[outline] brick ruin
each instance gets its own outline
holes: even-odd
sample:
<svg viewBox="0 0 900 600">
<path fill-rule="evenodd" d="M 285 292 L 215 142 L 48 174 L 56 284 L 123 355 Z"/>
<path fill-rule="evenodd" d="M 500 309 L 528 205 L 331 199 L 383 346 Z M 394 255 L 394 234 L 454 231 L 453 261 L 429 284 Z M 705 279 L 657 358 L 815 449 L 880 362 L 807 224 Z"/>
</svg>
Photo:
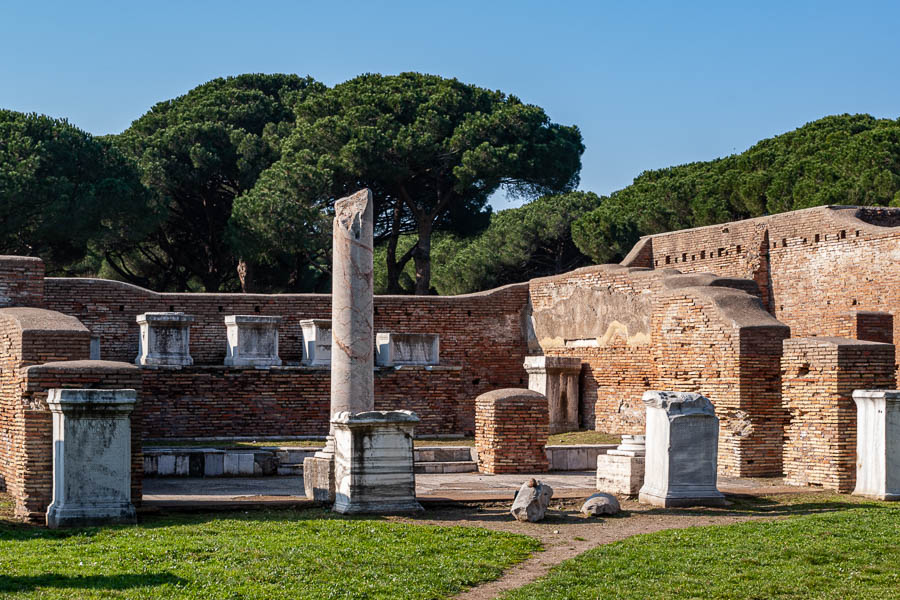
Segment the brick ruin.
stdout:
<svg viewBox="0 0 900 600">
<path fill-rule="evenodd" d="M 798 339 L 823 338 L 867 341 L 891 351 L 868 360 L 834 358 L 843 382 L 874 387 L 896 387 L 896 359 L 893 343 L 900 338 L 900 209 L 830 206 L 644 237 L 621 264 L 595 266 L 475 294 L 447 297 L 378 296 L 375 301 L 376 332 L 439 335 L 440 365 L 376 368 L 376 409 L 410 409 L 422 418 L 418 434 L 475 434 L 475 398 L 494 389 L 527 387 L 526 355 L 578 357 L 582 364 L 579 388 L 581 426 L 613 433 L 643 433 L 642 393 L 649 389 L 700 392 L 711 399 L 721 420 L 718 469 L 729 476 L 757 476 L 790 473 L 811 461 L 824 461 L 834 447 L 851 447 L 856 432 L 847 416 L 832 420 L 829 406 L 846 405 L 846 384 L 838 392 L 829 381 L 833 369 L 797 366 L 791 357 Z M 157 293 L 120 282 L 94 279 L 47 278 L 39 258 L 0 256 L 0 487 L 15 496 L 17 515 L 39 521 L 49 499 L 50 421 L 45 392 L 52 387 L 131 387 L 140 391 L 135 418 L 134 497 L 140 500 L 140 442 L 144 439 L 232 436 L 324 435 L 327 430 L 329 367 L 301 365 L 303 337 L 300 321 L 330 318 L 330 296 L 312 294 L 217 294 Z M 180 367 L 132 366 L 139 350 L 137 315 L 148 312 L 183 312 L 196 318 L 189 331 L 193 365 Z M 279 316 L 279 354 L 283 364 L 264 369 L 225 365 L 227 315 Z M 823 476 L 802 483 L 847 489 L 847 466 L 837 460 Z M 791 433 L 799 428 L 813 432 L 799 449 Z M 796 382 L 813 377 L 812 388 L 801 392 Z M 877 377 L 864 374 L 874 362 L 880 365 Z M 816 410 L 797 410 L 798 403 L 811 403 Z"/>
</svg>

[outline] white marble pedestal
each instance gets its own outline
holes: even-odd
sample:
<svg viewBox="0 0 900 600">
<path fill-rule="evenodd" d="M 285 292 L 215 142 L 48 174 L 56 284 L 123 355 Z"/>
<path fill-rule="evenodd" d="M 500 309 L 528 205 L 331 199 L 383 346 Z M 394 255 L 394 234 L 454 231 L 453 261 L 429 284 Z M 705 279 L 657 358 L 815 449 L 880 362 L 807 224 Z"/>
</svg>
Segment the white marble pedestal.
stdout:
<svg viewBox="0 0 900 600">
<path fill-rule="evenodd" d="M 856 484 L 853 494 L 883 500 L 900 501 L 900 390 L 855 390 L 852 395 L 857 407 L 857 457 Z"/>
<path fill-rule="evenodd" d="M 356 414 L 345 412 L 338 413 L 332 420 L 335 445 L 334 475 L 335 483 L 335 496 L 334 511 L 342 513 L 390 513 L 413 512 L 423 510 L 415 498 L 415 479 L 413 459 L 413 429 L 419 418 L 411 411 L 370 411 Z"/>
<path fill-rule="evenodd" d="M 46 517 L 48 528 L 137 522 L 135 509 L 131 501 L 131 436 L 130 417 L 136 401 L 136 391 L 131 389 L 107 390 L 81 389 L 50 389 L 47 403 L 52 413 L 53 443 L 53 484 L 52 501 L 48 508 Z"/>
<path fill-rule="evenodd" d="M 613 494 L 628 496 L 637 496 L 644 481 L 646 448 L 644 435 L 623 435 L 621 444 L 615 449 L 597 456 L 597 462 L 596 485 L 598 490 Z"/>
<path fill-rule="evenodd" d="M 717 489 L 717 458 L 719 422 L 711 402 L 705 396 L 695 393 L 648 391 L 642 396 L 646 407 L 646 460 L 644 484 L 639 493 L 639 502 L 665 507 L 677 507 L 701 505 L 710 506 L 723 506 L 726 502 L 724 497 Z"/>
</svg>

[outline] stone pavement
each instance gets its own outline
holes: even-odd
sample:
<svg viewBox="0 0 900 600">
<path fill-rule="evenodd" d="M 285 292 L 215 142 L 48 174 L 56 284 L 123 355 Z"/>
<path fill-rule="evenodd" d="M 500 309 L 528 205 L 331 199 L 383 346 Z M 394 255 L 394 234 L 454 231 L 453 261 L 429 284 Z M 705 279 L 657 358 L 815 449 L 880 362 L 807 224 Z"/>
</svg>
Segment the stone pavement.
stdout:
<svg viewBox="0 0 900 600">
<path fill-rule="evenodd" d="M 275 477 L 194 478 L 176 477 L 148 478 L 144 480 L 143 509 L 189 509 L 238 508 L 250 506 L 299 506 L 311 504 L 305 497 L 302 477 L 292 476 Z M 420 474 L 416 476 L 416 491 L 419 502 L 426 504 L 460 501 L 512 501 L 519 486 L 531 476 L 525 474 L 507 475 L 485 475 L 477 473 L 456 473 L 452 474 Z M 535 474 L 534 477 L 550 485 L 554 490 L 554 498 L 585 498 L 595 492 L 595 474 L 591 472 L 560 471 Z M 781 479 L 744 479 L 719 477 L 718 487 L 723 493 L 753 495 L 815 492 L 816 488 L 784 486 Z"/>
</svg>

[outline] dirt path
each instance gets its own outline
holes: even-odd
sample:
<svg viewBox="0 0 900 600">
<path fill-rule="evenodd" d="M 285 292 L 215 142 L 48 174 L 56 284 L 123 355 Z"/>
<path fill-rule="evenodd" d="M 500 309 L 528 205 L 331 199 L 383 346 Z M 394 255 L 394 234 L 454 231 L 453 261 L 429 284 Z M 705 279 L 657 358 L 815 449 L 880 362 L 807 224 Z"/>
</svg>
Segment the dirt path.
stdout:
<svg viewBox="0 0 900 600">
<path fill-rule="evenodd" d="M 404 520 L 421 524 L 432 524 L 444 526 L 471 526 L 522 534 L 537 538 L 544 544 L 544 550 L 506 571 L 501 578 L 470 589 L 458 595 L 456 599 L 475 600 L 493 599 L 506 591 L 520 587 L 546 574 L 551 567 L 595 547 L 627 538 L 639 534 L 671 529 L 708 525 L 719 525 L 778 516 L 778 512 L 767 514 L 737 509 L 700 509 L 664 510 L 649 508 L 636 502 L 623 502 L 621 515 L 607 518 L 586 518 L 578 512 L 580 505 L 553 503 L 545 519 L 537 523 L 519 523 L 508 514 L 508 504 L 473 507 L 456 507 L 426 512 L 422 517 Z"/>
</svg>

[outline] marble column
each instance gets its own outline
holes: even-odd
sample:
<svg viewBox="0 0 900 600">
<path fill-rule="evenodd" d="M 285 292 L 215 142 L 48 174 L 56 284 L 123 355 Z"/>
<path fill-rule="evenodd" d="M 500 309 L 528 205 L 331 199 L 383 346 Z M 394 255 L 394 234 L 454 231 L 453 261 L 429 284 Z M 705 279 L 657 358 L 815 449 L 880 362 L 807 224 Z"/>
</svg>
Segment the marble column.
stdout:
<svg viewBox="0 0 900 600">
<path fill-rule="evenodd" d="M 373 204 L 371 192 L 365 189 L 335 203 L 335 216 L 333 230 L 332 340 L 331 373 L 331 416 L 344 412 L 353 414 L 374 410 L 374 340 L 373 317 Z"/>
<path fill-rule="evenodd" d="M 357 414 L 374 410 L 373 245 L 373 199 L 369 189 L 364 189 L 336 202 L 333 228 L 332 319 L 330 422 L 337 415 L 343 413 Z M 334 501 L 334 427 L 331 423 L 325 448 L 304 461 L 304 483 L 307 496 L 321 502 L 330 503 Z"/>
</svg>

